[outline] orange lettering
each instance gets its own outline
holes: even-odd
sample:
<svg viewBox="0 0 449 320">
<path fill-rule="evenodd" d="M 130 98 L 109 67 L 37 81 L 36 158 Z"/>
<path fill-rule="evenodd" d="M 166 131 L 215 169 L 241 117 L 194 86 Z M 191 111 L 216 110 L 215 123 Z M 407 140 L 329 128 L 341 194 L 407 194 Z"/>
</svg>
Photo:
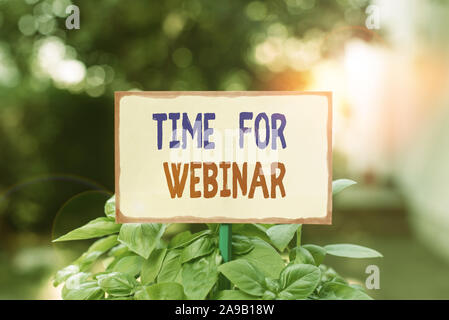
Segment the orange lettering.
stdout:
<svg viewBox="0 0 449 320">
<path fill-rule="evenodd" d="M 210 198 L 214 197 L 217 193 L 218 189 L 218 184 L 216 179 L 217 177 L 218 172 L 217 165 L 214 163 L 203 163 L 203 189 L 204 197 L 206 198 Z M 208 172 L 212 170 L 212 175 L 209 176 Z M 209 185 L 212 185 L 212 189 L 210 192 L 209 189 Z"/>
<path fill-rule="evenodd" d="M 171 163 L 171 166 L 173 174 L 173 181 L 171 178 L 169 167 L 167 162 L 164 162 L 163 165 L 169 191 L 172 198 L 178 197 L 182 197 L 183 192 L 187 177 L 188 168 L 188 164 L 184 164 L 184 168 L 181 179 L 180 181 L 179 177 L 180 173 L 181 163 Z"/>
<path fill-rule="evenodd" d="M 279 186 L 282 198 L 283 197 L 285 197 L 285 189 L 282 181 L 284 177 L 285 173 L 285 165 L 279 162 L 275 162 L 271 164 L 271 198 L 276 198 L 276 186 Z M 278 176 L 276 178 L 276 169 L 279 168 L 280 172 Z"/>
<path fill-rule="evenodd" d="M 223 187 L 221 191 L 220 192 L 220 196 L 223 197 L 228 197 L 231 195 L 231 191 L 228 187 L 228 181 L 227 183 L 228 174 L 228 170 L 230 167 L 231 166 L 229 162 L 220 162 L 219 167 L 223 169 Z"/>
<path fill-rule="evenodd" d="M 237 182 L 238 182 L 242 191 L 242 195 L 245 196 L 247 192 L 247 162 L 243 163 L 242 169 L 243 173 L 240 170 L 237 163 L 233 161 L 232 165 L 233 183 L 233 198 L 237 198 L 238 191 L 237 188 Z"/>
<path fill-rule="evenodd" d="M 201 163 L 195 162 L 191 162 L 190 165 L 190 197 L 193 198 L 197 198 L 201 197 L 201 192 L 195 190 L 195 185 L 199 183 L 200 179 L 199 177 L 195 176 L 195 169 L 201 168 Z"/>
<path fill-rule="evenodd" d="M 253 178 L 251 183 L 250 190 L 248 196 L 250 199 L 254 197 L 255 189 L 257 187 L 262 187 L 263 194 L 264 198 L 268 198 L 269 196 L 268 189 L 266 183 L 265 177 L 263 172 L 261 163 L 260 162 L 256 162 L 256 166 L 255 166 Z"/>
</svg>

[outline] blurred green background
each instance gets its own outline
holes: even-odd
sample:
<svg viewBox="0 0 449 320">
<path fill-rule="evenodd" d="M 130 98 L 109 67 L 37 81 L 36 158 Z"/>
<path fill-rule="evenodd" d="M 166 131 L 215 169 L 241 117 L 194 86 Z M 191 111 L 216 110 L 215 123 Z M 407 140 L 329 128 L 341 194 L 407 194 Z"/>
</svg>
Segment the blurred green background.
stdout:
<svg viewBox="0 0 449 320">
<path fill-rule="evenodd" d="M 60 299 L 59 288 L 53 288 L 50 281 L 53 273 L 76 257 L 89 243 L 51 244 L 54 237 L 103 214 L 103 204 L 114 190 L 113 92 L 130 90 L 331 90 L 334 96 L 334 179 L 351 178 L 359 183 L 335 198 L 332 226 L 304 226 L 304 242 L 321 244 L 350 242 L 374 248 L 385 255 L 380 260 L 352 260 L 328 257 L 326 262 L 347 278 L 365 284 L 367 265 L 376 264 L 380 269 L 380 290 L 368 290 L 373 297 L 381 299 L 449 299 L 449 41 L 448 37 L 449 3 L 445 1 L 404 0 L 390 1 L 347 0 L 329 1 L 320 0 L 218 1 L 197 0 L 137 1 L 98 0 L 0 0 L 0 299 Z M 68 30 L 65 25 L 66 9 L 72 3 L 80 8 L 80 29 Z"/>
</svg>

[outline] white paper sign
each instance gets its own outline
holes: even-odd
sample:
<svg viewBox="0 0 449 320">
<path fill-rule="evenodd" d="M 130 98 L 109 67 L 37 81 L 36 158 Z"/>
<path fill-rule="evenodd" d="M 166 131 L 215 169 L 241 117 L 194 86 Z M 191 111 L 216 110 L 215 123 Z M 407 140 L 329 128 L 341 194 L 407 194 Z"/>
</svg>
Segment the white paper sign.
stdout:
<svg viewBox="0 0 449 320">
<path fill-rule="evenodd" d="M 270 92 L 115 92 L 115 165 L 117 221 L 121 223 L 128 222 L 143 222 L 280 223 L 298 223 L 331 224 L 332 167 L 331 126 L 332 105 L 330 92 Z"/>
</svg>

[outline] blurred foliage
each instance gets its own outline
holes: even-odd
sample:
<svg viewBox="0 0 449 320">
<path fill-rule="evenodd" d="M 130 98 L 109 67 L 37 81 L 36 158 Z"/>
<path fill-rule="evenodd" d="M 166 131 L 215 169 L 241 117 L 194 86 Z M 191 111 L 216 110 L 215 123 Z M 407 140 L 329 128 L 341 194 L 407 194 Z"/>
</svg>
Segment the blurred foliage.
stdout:
<svg viewBox="0 0 449 320">
<path fill-rule="evenodd" d="M 79 30 L 67 30 L 65 26 L 66 9 L 72 2 L 68 0 L 1 0 L 0 5 L 0 122 L 0 191 L 0 225 L 2 237 L 14 237 L 17 231 L 39 233 L 48 236 L 54 215 L 64 202 L 77 193 L 88 190 L 113 190 L 113 92 L 119 90 L 244 90 L 273 89 L 272 78 L 289 72 L 291 67 L 263 63 L 279 39 L 297 46 L 307 39 L 321 39 L 335 26 L 363 23 L 363 9 L 367 1 L 355 0 L 326 1 L 304 0 L 269 1 L 232 1 L 212 2 L 203 0 L 133 1 L 132 5 L 125 1 L 77 1 L 73 3 L 80 7 L 81 26 Z M 276 89 L 292 89 L 282 76 L 276 79 Z M 299 84 L 308 70 L 294 70 Z M 320 51 L 314 59 L 320 59 Z M 308 42 L 303 42 L 306 51 Z"/>
</svg>

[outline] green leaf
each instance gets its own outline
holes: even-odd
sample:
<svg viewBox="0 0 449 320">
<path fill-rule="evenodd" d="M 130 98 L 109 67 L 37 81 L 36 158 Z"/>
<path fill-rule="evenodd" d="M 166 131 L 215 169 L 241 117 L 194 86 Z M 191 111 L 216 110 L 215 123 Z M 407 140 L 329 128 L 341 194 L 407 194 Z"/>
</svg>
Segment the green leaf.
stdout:
<svg viewBox="0 0 449 320">
<path fill-rule="evenodd" d="M 279 275 L 285 264 L 281 256 L 271 245 L 264 241 L 260 239 L 256 238 L 251 238 L 251 242 L 253 243 L 254 247 L 249 253 L 242 255 L 236 255 L 235 258 L 240 258 L 248 261 L 263 273 L 265 277 L 277 279 Z"/>
<path fill-rule="evenodd" d="M 171 282 L 162 283 L 156 284 L 149 286 L 145 286 L 138 289 L 134 297 L 137 300 L 181 300 L 185 299 L 183 288 L 179 283 Z"/>
<path fill-rule="evenodd" d="M 294 264 L 288 266 L 281 272 L 280 279 L 281 292 L 279 294 L 280 297 L 286 299 L 304 299 L 308 297 L 315 289 L 320 281 L 321 273 L 320 269 L 312 265 L 306 264 Z"/>
<path fill-rule="evenodd" d="M 358 284 L 349 284 L 349 286 L 355 289 L 363 292 L 366 293 L 365 290 L 365 289 L 362 285 Z"/>
<path fill-rule="evenodd" d="M 333 282 L 339 282 L 345 284 L 347 284 L 346 280 L 339 275 L 338 274 L 333 268 L 325 266 L 326 265 L 320 265 L 320 269 L 322 272 L 321 282 L 328 282 L 332 281 Z"/>
<path fill-rule="evenodd" d="M 138 284 L 134 277 L 127 273 L 117 272 L 110 272 L 112 273 L 103 274 L 97 277 L 98 281 L 98 284 L 104 291 L 113 296 L 127 296 L 133 294 Z"/>
<path fill-rule="evenodd" d="M 285 224 L 281 225 L 276 225 L 271 227 L 267 230 L 267 234 L 273 244 L 278 250 L 282 252 L 287 246 L 293 238 L 300 225 L 296 224 Z"/>
<path fill-rule="evenodd" d="M 134 300 L 134 296 L 109 296 L 104 300 Z"/>
<path fill-rule="evenodd" d="M 101 251 L 103 253 L 107 251 L 119 243 L 117 239 L 118 235 L 112 235 L 98 240 L 93 243 L 89 248 L 87 252 Z"/>
<path fill-rule="evenodd" d="M 136 290 L 134 296 L 133 295 L 134 300 L 152 300 L 150 296 L 149 295 L 147 290 L 148 286 L 139 286 Z"/>
<path fill-rule="evenodd" d="M 207 255 L 213 251 L 214 251 L 215 247 L 213 240 L 207 237 L 202 237 L 184 248 L 181 253 L 181 263 L 184 263 L 194 259 L 200 257 Z"/>
<path fill-rule="evenodd" d="M 312 255 L 308 250 L 303 247 L 296 247 L 290 251 L 289 257 L 292 262 L 296 264 L 308 264 L 315 265 L 315 261 Z"/>
<path fill-rule="evenodd" d="M 206 224 L 213 234 L 218 234 L 219 232 L 219 228 L 220 224 L 214 223 L 208 223 Z"/>
<path fill-rule="evenodd" d="M 104 298 L 104 292 L 98 285 L 96 281 L 87 281 L 74 288 L 70 289 L 64 286 L 62 292 L 62 298 L 65 300 L 98 300 Z"/>
<path fill-rule="evenodd" d="M 357 183 L 357 182 L 354 181 L 349 179 L 339 179 L 332 182 L 332 194 L 335 195 L 339 193 L 345 189 Z"/>
<path fill-rule="evenodd" d="M 62 283 L 63 282 L 71 276 L 80 272 L 80 269 L 78 265 L 70 265 L 56 272 L 55 279 L 54 278 L 53 284 L 55 287 Z"/>
<path fill-rule="evenodd" d="M 278 293 L 280 290 L 280 283 L 278 279 L 265 278 L 265 287 L 270 291 L 274 293 Z"/>
<path fill-rule="evenodd" d="M 68 278 L 66 282 L 66 286 L 70 289 L 74 288 L 87 281 L 91 274 L 89 273 L 84 272 L 80 272 Z"/>
<path fill-rule="evenodd" d="M 346 285 L 348 284 L 346 280 L 342 277 L 338 275 L 337 275 L 333 277 L 331 281 L 331 282 L 340 283 Z"/>
<path fill-rule="evenodd" d="M 157 277 L 157 282 L 177 282 L 180 278 L 181 266 L 182 268 L 180 257 L 180 250 L 169 250 L 166 255 L 163 262 L 162 266 L 161 266 L 159 275 Z"/>
<path fill-rule="evenodd" d="M 265 278 L 262 272 L 249 262 L 242 259 L 232 261 L 228 262 L 219 266 L 218 270 L 222 273 L 235 285 L 241 290 L 248 294 L 255 296 L 262 296 L 266 290 L 265 285 Z"/>
<path fill-rule="evenodd" d="M 197 300 L 205 299 L 208 294 L 217 281 L 218 279 L 218 272 L 216 262 L 217 251 L 202 258 L 185 263 L 182 268 L 182 282 L 184 289 L 184 291 L 188 299 Z"/>
<path fill-rule="evenodd" d="M 249 237 L 256 237 L 261 239 L 267 242 L 271 241 L 270 240 L 266 233 L 267 229 L 265 226 L 258 224 L 233 224 L 232 226 L 232 230 L 233 234 L 237 234 Z"/>
<path fill-rule="evenodd" d="M 348 285 L 336 282 L 326 282 L 322 287 L 319 293 L 319 297 L 322 299 L 335 300 L 372 300 L 372 298 L 368 295 L 362 291 Z"/>
<path fill-rule="evenodd" d="M 192 234 L 188 237 L 184 235 L 178 239 L 177 237 L 174 237 L 170 243 L 169 249 L 174 249 L 187 246 L 196 240 L 207 235 L 211 234 L 213 233 L 209 230 L 205 230 Z M 172 241 L 176 238 L 177 238 L 176 241 Z"/>
<path fill-rule="evenodd" d="M 253 225 L 257 226 L 256 227 L 262 230 L 266 230 L 264 231 L 267 232 L 265 231 L 276 224 L 262 224 L 258 223 Z"/>
<path fill-rule="evenodd" d="M 115 196 L 114 194 L 111 198 L 106 201 L 104 209 L 105 214 L 108 218 L 115 219 L 116 215 L 116 209 Z"/>
<path fill-rule="evenodd" d="M 185 299 L 184 291 L 182 285 L 175 283 L 163 283 L 155 284 L 147 288 L 147 292 L 151 299 L 156 300 L 181 300 Z"/>
<path fill-rule="evenodd" d="M 86 252 L 81 255 L 77 260 L 75 260 L 73 264 L 79 266 L 80 270 L 81 271 L 85 271 L 89 269 L 92 265 L 103 253 L 102 251 L 95 251 L 91 252 Z"/>
<path fill-rule="evenodd" d="M 268 290 L 266 291 L 265 291 L 262 297 L 262 300 L 275 300 L 277 296 L 276 295 L 276 294 Z M 281 298 L 280 300 L 282 300 Z"/>
<path fill-rule="evenodd" d="M 256 296 L 249 295 L 244 292 L 240 290 L 223 290 L 218 292 L 214 298 L 216 300 L 257 300 L 260 299 Z"/>
<path fill-rule="evenodd" d="M 125 245 L 132 251 L 147 259 L 153 250 L 158 244 L 166 228 L 166 224 L 155 223 L 143 224 L 135 223 L 130 224 L 123 224 L 119 234 L 118 240 Z"/>
<path fill-rule="evenodd" d="M 235 255 L 242 255 L 250 252 L 254 247 L 253 242 L 252 244 L 251 239 L 247 237 L 242 235 L 238 235 L 234 234 L 233 236 L 232 234 L 232 253 Z"/>
<path fill-rule="evenodd" d="M 90 280 L 92 281 L 87 280 L 89 274 L 81 272 L 73 275 L 68 278 L 62 290 L 61 296 L 65 300 L 95 300 L 100 299 L 104 297 L 104 292 L 98 285 L 96 281 Z"/>
<path fill-rule="evenodd" d="M 130 252 L 131 252 L 126 245 L 125 245 L 121 243 L 111 249 L 108 254 L 108 256 L 117 257 L 125 256 L 123 255 Z"/>
<path fill-rule="evenodd" d="M 131 252 L 132 251 L 127 251 L 121 255 L 116 257 L 111 261 L 107 265 L 105 272 L 112 272 L 116 264 L 123 258 L 129 256 L 135 256 L 135 253 Z"/>
<path fill-rule="evenodd" d="M 106 237 L 98 240 L 93 243 L 86 252 L 81 255 L 73 264 L 78 266 L 80 269 L 80 271 L 84 271 L 90 268 L 95 261 L 104 253 L 118 243 L 117 239 L 117 235 L 111 235 L 113 236 Z"/>
<path fill-rule="evenodd" d="M 141 269 L 142 265 L 145 260 L 141 257 L 137 255 L 129 255 L 131 256 L 126 256 L 122 258 L 113 266 L 112 271 L 116 272 L 120 272 L 127 273 L 130 275 L 134 277 L 140 274 Z"/>
<path fill-rule="evenodd" d="M 324 246 L 324 248 L 328 254 L 341 257 L 358 258 L 373 258 L 384 257 L 380 253 L 375 250 L 365 247 L 357 245 L 349 244 L 333 244 Z"/>
<path fill-rule="evenodd" d="M 168 246 L 169 248 L 173 248 L 184 243 L 189 240 L 190 240 L 192 235 L 190 231 L 189 230 L 185 230 L 187 231 L 184 231 L 175 235 L 170 241 Z"/>
<path fill-rule="evenodd" d="M 309 244 L 301 246 L 305 249 L 310 252 L 311 256 L 312 255 L 315 262 L 315 265 L 318 266 L 322 264 L 326 255 L 326 251 L 323 247 L 316 245 L 310 244 Z"/>
<path fill-rule="evenodd" d="M 116 233 L 120 230 L 121 225 L 114 222 L 107 218 L 102 217 L 93 220 L 81 227 L 71 231 L 68 233 L 52 241 L 54 242 L 87 239 L 99 237 Z"/>
<path fill-rule="evenodd" d="M 141 277 L 141 282 L 145 285 L 149 283 L 154 281 L 159 273 L 167 251 L 166 247 L 161 249 L 156 249 L 151 253 L 149 258 L 144 262 L 142 266 Z"/>
</svg>

